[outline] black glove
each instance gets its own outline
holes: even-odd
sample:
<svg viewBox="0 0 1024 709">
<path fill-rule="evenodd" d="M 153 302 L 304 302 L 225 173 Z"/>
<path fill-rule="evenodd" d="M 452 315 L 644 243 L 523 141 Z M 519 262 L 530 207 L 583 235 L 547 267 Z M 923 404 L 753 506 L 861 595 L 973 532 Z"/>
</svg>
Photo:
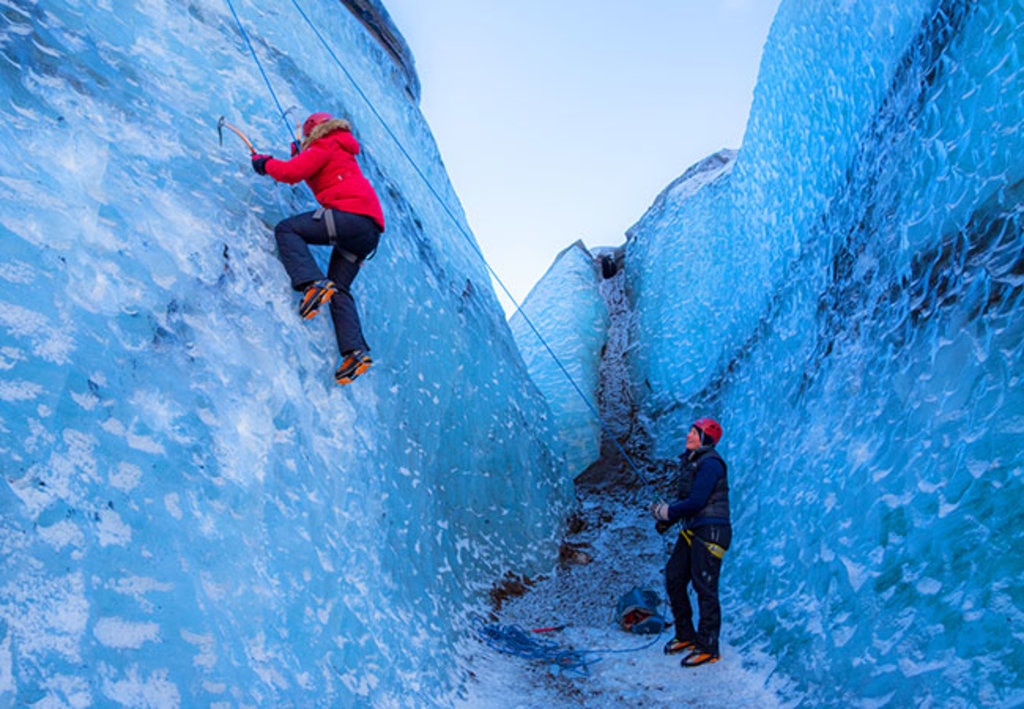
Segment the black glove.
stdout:
<svg viewBox="0 0 1024 709">
<path fill-rule="evenodd" d="M 673 526 L 673 522 L 663 521 L 657 521 L 655 527 L 658 534 L 663 534 L 667 531 Z"/>
<path fill-rule="evenodd" d="M 271 156 L 253 153 L 251 158 L 253 170 L 260 175 L 266 175 L 266 162 L 271 159 Z"/>
</svg>

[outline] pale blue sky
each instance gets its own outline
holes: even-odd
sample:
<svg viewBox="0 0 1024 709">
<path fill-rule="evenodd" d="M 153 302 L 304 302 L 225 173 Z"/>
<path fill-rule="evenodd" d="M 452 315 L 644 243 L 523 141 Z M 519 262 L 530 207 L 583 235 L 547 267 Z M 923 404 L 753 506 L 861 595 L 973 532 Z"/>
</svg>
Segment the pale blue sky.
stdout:
<svg viewBox="0 0 1024 709">
<path fill-rule="evenodd" d="M 738 148 L 742 142 L 763 46 L 779 0 L 640 0 L 635 3 L 586 0 L 384 0 L 386 7 L 411 48 L 422 85 L 422 107 L 471 226 L 490 265 L 520 303 L 560 250 L 580 238 L 590 247 L 618 245 L 663 188 L 695 162 L 724 147 Z"/>
</svg>

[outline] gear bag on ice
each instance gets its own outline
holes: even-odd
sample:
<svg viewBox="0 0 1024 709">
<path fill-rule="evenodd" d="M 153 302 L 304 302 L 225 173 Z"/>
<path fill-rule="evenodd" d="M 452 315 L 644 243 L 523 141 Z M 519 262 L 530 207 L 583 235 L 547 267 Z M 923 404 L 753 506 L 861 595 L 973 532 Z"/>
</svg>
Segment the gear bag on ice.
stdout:
<svg viewBox="0 0 1024 709">
<path fill-rule="evenodd" d="M 662 615 L 658 612 L 661 602 L 657 594 L 653 590 L 635 587 L 619 599 L 617 608 L 616 619 L 620 627 L 625 631 L 640 634 L 658 634 L 667 626 L 667 622 Z"/>
</svg>

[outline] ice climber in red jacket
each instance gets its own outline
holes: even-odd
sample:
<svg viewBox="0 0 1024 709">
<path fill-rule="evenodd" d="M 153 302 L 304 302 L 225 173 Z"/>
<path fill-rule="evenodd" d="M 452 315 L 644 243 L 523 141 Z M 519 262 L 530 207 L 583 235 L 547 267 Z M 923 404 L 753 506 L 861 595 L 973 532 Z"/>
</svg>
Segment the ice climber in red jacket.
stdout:
<svg viewBox="0 0 1024 709">
<path fill-rule="evenodd" d="M 349 289 L 363 261 L 375 251 L 384 228 L 384 217 L 378 197 L 355 160 L 361 149 L 347 121 L 318 111 L 304 121 L 302 146 L 294 146 L 291 160 L 279 160 L 267 155 L 252 154 L 254 172 L 291 185 L 305 179 L 321 208 L 287 218 L 275 226 L 275 234 L 280 258 L 295 290 L 302 293 L 298 314 L 305 319 L 313 318 L 324 303 L 328 302 L 341 358 L 335 377 L 338 384 L 349 384 L 373 364 L 364 338 L 355 302 Z M 310 252 L 308 244 L 333 246 L 326 277 Z"/>
</svg>

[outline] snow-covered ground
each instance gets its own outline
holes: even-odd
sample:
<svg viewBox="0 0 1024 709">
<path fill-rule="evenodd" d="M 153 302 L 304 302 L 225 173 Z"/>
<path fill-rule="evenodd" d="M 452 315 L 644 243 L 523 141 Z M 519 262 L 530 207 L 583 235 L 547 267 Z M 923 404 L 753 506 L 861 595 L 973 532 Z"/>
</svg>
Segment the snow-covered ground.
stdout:
<svg viewBox="0 0 1024 709">
<path fill-rule="evenodd" d="M 779 707 L 785 705 L 771 689 L 771 658 L 745 655 L 728 643 L 730 615 L 736 610 L 724 605 L 722 660 L 716 664 L 693 668 L 681 668 L 678 656 L 664 656 L 662 646 L 671 636 L 671 627 L 658 637 L 629 634 L 613 622 L 618 599 L 636 585 L 655 590 L 664 601 L 662 573 L 667 556 L 666 539 L 656 533 L 639 494 L 626 498 L 590 493 L 581 498 L 582 531 L 567 538 L 567 542 L 593 559 L 589 564 L 561 564 L 551 577 L 537 581 L 525 595 L 505 603 L 496 622 L 526 630 L 565 625 L 565 629 L 536 636 L 557 643 L 562 650 L 582 652 L 588 662 L 585 673 L 562 671 L 552 664 L 501 652 L 480 641 L 468 661 L 472 679 L 467 697 L 457 705 L 461 709 L 549 707 L 695 707 Z M 727 555 L 722 584 L 729 584 Z"/>
</svg>

